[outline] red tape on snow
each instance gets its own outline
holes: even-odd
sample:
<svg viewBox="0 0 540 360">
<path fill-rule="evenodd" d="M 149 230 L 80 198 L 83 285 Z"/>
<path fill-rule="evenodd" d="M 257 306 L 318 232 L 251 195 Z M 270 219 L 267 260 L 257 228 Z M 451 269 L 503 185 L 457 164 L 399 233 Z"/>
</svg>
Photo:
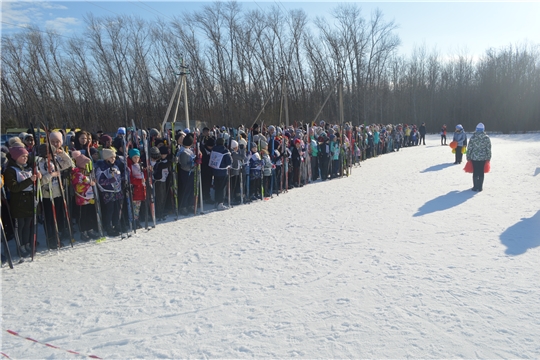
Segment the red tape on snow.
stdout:
<svg viewBox="0 0 540 360">
<path fill-rule="evenodd" d="M 11 359 L 9 356 L 2 352 L 0 352 L 1 355 L 8 359 Z"/>
<path fill-rule="evenodd" d="M 95 359 L 103 359 L 95 355 L 87 355 L 71 350 L 64 349 L 51 344 L 38 341 L 29 337 L 25 337 L 14 331 L 10 330 L 6 330 L 9 334 L 22 338 L 26 340 L 41 344 L 51 348 L 63 351 L 65 351 L 72 354 L 83 356 Z M 3 353 L 0 353 L 4 356 L 9 359 L 9 358 L 10 357 Z"/>
</svg>

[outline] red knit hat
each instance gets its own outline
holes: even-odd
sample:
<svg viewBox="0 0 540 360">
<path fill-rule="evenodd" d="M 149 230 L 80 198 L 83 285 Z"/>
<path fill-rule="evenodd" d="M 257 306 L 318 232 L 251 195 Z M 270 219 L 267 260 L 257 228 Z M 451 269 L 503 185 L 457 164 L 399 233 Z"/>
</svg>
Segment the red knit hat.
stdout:
<svg viewBox="0 0 540 360">
<path fill-rule="evenodd" d="M 18 158 L 24 155 L 28 155 L 28 151 L 23 147 L 11 147 L 9 150 L 11 157 L 14 161 L 17 161 Z"/>
</svg>

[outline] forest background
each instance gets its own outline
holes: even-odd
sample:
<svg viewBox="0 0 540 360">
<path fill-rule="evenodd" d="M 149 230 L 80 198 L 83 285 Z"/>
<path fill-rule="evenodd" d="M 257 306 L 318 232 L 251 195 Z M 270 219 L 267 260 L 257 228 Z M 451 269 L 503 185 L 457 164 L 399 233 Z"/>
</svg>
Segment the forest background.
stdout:
<svg viewBox="0 0 540 360">
<path fill-rule="evenodd" d="M 399 55 L 400 39 L 395 21 L 387 21 L 379 10 L 366 17 L 356 4 L 338 4 L 327 17 L 310 20 L 304 10 L 296 9 L 285 12 L 277 6 L 267 10 L 245 10 L 235 1 L 214 3 L 194 12 L 172 14 L 166 19 L 146 20 L 136 16 L 121 15 L 106 17 L 85 16 L 86 31 L 78 36 L 66 37 L 59 33 L 34 27 L 2 36 L 1 67 L 1 132 L 10 127 L 26 127 L 30 122 L 45 121 L 52 127 L 79 127 L 92 131 L 99 129 L 111 131 L 131 120 L 144 127 L 157 127 L 163 120 L 180 72 L 187 72 L 190 118 L 222 126 L 250 125 L 268 100 L 259 122 L 278 124 L 284 122 L 284 77 L 290 122 L 300 124 L 313 121 L 329 95 L 330 97 L 318 118 L 338 123 L 339 115 L 336 80 L 342 74 L 344 120 L 354 124 L 388 123 L 427 124 L 429 132 L 436 132 L 444 122 L 451 129 L 460 122 L 466 129 L 473 129 L 478 122 L 486 123 L 489 130 L 507 133 L 540 130 L 540 44 L 509 44 L 505 48 L 489 49 L 478 60 L 464 53 L 448 57 L 422 46 L 416 47 L 410 56 Z"/>
</svg>

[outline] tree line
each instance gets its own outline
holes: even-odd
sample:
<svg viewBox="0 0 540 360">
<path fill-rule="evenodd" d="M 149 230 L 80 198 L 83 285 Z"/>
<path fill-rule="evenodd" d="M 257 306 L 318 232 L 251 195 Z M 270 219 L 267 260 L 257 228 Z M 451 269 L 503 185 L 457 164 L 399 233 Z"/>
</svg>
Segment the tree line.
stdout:
<svg viewBox="0 0 540 360">
<path fill-rule="evenodd" d="M 265 103 L 259 122 L 276 124 L 284 122 L 284 96 L 287 96 L 290 122 L 299 124 L 314 121 L 326 98 L 330 96 L 319 117 L 330 122 L 339 122 L 339 106 L 335 84 L 339 73 L 342 87 L 344 119 L 353 124 L 389 123 L 426 124 L 429 131 L 436 132 L 444 122 L 450 127 L 459 123 L 471 131 L 478 122 L 484 122 L 489 130 L 506 132 L 540 130 L 540 53 L 538 44 L 511 45 L 501 49 L 488 49 L 479 60 L 463 54 L 448 59 L 420 45 L 410 56 L 398 55 L 400 40 L 395 22 L 385 20 L 382 12 L 376 11 L 366 18 L 356 4 L 337 5 L 328 18 L 309 19 L 302 9 L 286 11 L 276 6 L 267 10 L 243 10 L 239 2 L 214 2 L 194 12 L 179 14 L 151 21 L 132 16 L 96 17 L 90 14 L 85 16 L 86 31 L 78 37 L 67 37 L 54 32 L 31 28 L 12 35 L 3 35 L 1 52 L 2 130 L 10 126 L 26 127 L 29 122 L 46 121 L 53 127 L 69 126 L 111 131 L 129 119 L 145 127 L 155 127 L 163 121 L 179 74 L 188 70 L 189 118 L 213 124 L 230 126 L 251 125 Z"/>
</svg>

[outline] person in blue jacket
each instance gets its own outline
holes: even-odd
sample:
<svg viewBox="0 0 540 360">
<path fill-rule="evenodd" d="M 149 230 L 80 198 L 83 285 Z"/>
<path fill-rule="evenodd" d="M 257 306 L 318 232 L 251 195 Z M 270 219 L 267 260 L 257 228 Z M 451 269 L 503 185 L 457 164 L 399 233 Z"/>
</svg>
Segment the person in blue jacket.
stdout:
<svg viewBox="0 0 540 360">
<path fill-rule="evenodd" d="M 227 185 L 228 173 L 228 169 L 232 164 L 232 156 L 228 149 L 224 145 L 224 138 L 222 136 L 216 140 L 216 146 L 212 148 L 212 152 L 210 156 L 209 166 L 211 167 L 214 179 L 215 201 L 218 210 L 224 210 L 229 208 L 223 204 L 225 191 L 225 186 Z"/>
<path fill-rule="evenodd" d="M 463 155 L 462 150 L 463 152 L 463 147 L 467 147 L 467 137 L 466 133 L 465 133 L 462 125 L 458 124 L 456 127 L 453 138 L 454 139 L 452 140 L 457 142 L 457 146 L 455 149 L 455 160 L 454 164 L 461 164 Z"/>
</svg>

